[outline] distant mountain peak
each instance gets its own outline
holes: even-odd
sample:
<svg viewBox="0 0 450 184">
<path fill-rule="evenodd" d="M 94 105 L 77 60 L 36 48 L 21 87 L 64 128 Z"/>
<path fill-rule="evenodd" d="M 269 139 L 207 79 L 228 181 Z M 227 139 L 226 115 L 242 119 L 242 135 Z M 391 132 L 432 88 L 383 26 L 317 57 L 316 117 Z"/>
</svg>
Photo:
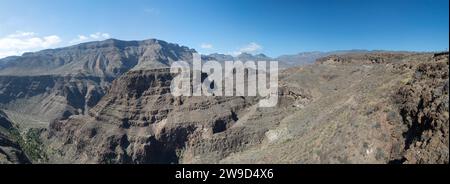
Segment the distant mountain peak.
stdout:
<svg viewBox="0 0 450 184">
<path fill-rule="evenodd" d="M 160 40 L 154 39 L 150 39 L 139 41 L 126 41 L 115 39 L 107 39 L 107 40 L 82 43 L 75 45 L 61 48 L 44 50 L 36 52 L 27 53 L 21 56 L 0 59 L 0 75 L 26 76 L 43 75 L 73 75 L 82 74 L 103 77 L 116 77 L 129 70 L 138 70 L 169 67 L 172 62 L 183 60 L 188 61 L 192 60 L 192 53 L 197 53 L 194 49 Z"/>
</svg>

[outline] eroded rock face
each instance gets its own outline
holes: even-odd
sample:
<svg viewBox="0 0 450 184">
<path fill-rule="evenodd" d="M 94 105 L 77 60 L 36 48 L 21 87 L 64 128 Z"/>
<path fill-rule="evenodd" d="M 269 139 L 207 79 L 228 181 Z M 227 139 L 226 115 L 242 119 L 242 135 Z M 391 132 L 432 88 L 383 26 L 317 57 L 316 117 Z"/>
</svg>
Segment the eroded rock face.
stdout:
<svg viewBox="0 0 450 184">
<path fill-rule="evenodd" d="M 68 120 L 52 122 L 48 136 L 49 149 L 58 150 L 60 154 L 51 159 L 52 162 L 79 163 L 393 163 L 398 159 L 405 159 L 410 163 L 448 163 L 448 149 L 445 145 L 448 136 L 448 101 L 444 100 L 448 94 L 448 75 L 442 70 L 448 68 L 448 60 L 436 63 L 431 57 L 419 55 L 427 60 L 406 62 L 386 59 L 386 63 L 367 63 L 362 62 L 350 64 L 316 65 L 286 70 L 280 74 L 279 102 L 276 108 L 257 108 L 258 97 L 173 97 L 168 88 L 173 77 L 167 69 L 132 71 L 114 81 L 106 96 L 84 116 L 72 116 Z M 411 153 L 416 153 L 419 148 L 422 154 L 411 157 Z M 419 130 L 412 134 L 416 138 L 409 139 L 410 131 Z M 410 148 L 404 147 L 412 140 Z M 422 72 L 417 75 L 416 68 Z M 412 89 L 420 86 L 420 90 Z M 421 117 L 412 116 L 417 114 Z"/>
<path fill-rule="evenodd" d="M 15 139 L 11 134 L 10 130 L 14 129 L 13 125 L 7 116 L 4 112 L 0 110 L 0 164 L 23 164 L 30 163 L 29 159 L 27 157 Z"/>
<path fill-rule="evenodd" d="M 54 119 L 64 119 L 71 115 L 75 115 L 82 114 L 96 104 L 103 96 L 109 86 L 109 82 L 97 77 L 75 76 L 0 76 L 0 106 L 12 111 L 19 113 L 26 113 L 34 116 L 43 121 L 50 121 Z"/>
<path fill-rule="evenodd" d="M 7 116 L 4 112 L 0 110 L 0 127 L 4 129 L 4 130 L 8 130 L 14 127 L 13 126 L 13 125 Z"/>
<path fill-rule="evenodd" d="M 34 131 L 33 137 L 40 144 L 37 150 L 45 153 L 42 162 L 59 163 L 448 163 L 448 56 L 416 53 L 364 52 L 334 55 L 318 60 L 317 64 L 280 71 L 279 82 L 279 102 L 275 108 L 258 108 L 259 97 L 175 97 L 170 94 L 170 84 L 174 76 L 167 68 L 173 62 L 179 60 L 191 61 L 194 50 L 157 40 L 130 42 L 109 40 L 101 42 L 92 42 L 71 47 L 26 54 L 21 57 L 12 57 L 1 60 L 0 73 L 0 108 L 6 109 L 0 119 L 1 127 L 13 127 L 14 124 Z M 26 163 L 20 148 L 6 130 L 0 136 L 0 158 L 10 163 Z M 46 131 L 41 127 L 25 127 L 40 122 L 51 122 Z M 267 58 L 263 55 L 245 55 L 239 56 L 244 59 Z M 208 56 L 226 59 L 226 55 Z"/>
<path fill-rule="evenodd" d="M 1 133 L 0 134 L 0 164 L 25 164 L 30 163 L 30 162 L 18 144 L 14 141 L 13 141 L 5 135 Z"/>
<path fill-rule="evenodd" d="M 19 57 L 13 57 L 1 59 L 0 75 L 15 76 L 29 76 L 81 74 L 89 76 L 93 76 L 114 78 L 133 68 L 141 69 L 144 68 L 157 68 L 170 66 L 173 61 L 186 60 L 191 57 L 194 50 L 175 44 L 168 43 L 164 41 L 153 39 L 141 41 L 125 41 L 111 39 L 103 41 L 84 43 L 78 45 L 57 49 L 51 49 L 33 53 L 27 53 Z"/>
<path fill-rule="evenodd" d="M 136 70 L 158 68 L 167 68 L 173 61 L 191 61 L 194 50 L 181 46 L 154 39 L 139 41 L 123 41 L 111 39 L 105 41 L 85 43 L 65 48 L 53 49 L 32 53 L 27 53 L 19 57 L 11 57 L 0 60 L 1 65 L 0 70 L 0 108 L 7 109 L 16 113 L 27 113 L 40 121 L 47 122 L 57 119 L 64 119 L 72 115 L 84 114 L 102 98 L 113 80 L 129 70 Z M 22 121 L 30 121 L 29 118 Z"/>
<path fill-rule="evenodd" d="M 61 159 L 66 162 L 123 163 L 178 163 L 182 161 L 188 162 L 200 154 L 207 154 L 211 152 L 218 152 L 225 155 L 233 150 L 225 146 L 219 146 L 224 143 L 236 141 L 245 142 L 246 136 L 237 136 L 219 135 L 238 121 L 237 114 L 246 107 L 251 105 L 252 100 L 239 97 L 175 97 L 170 94 L 170 84 L 173 77 L 166 68 L 146 71 L 132 71 L 114 81 L 107 95 L 89 112 L 88 116 L 75 116 L 63 121 L 56 121 L 51 124 L 49 135 L 51 148 L 62 151 Z"/>
<path fill-rule="evenodd" d="M 449 158 L 449 91 L 449 62 L 447 53 L 447 58 L 442 58 L 432 62 L 419 63 L 416 68 L 411 81 L 401 87 L 397 94 L 396 99 L 398 101 L 401 114 L 404 122 L 407 128 L 403 135 L 405 139 L 404 151 L 401 158 L 397 158 L 394 162 L 401 163 L 444 163 L 448 164 Z"/>
<path fill-rule="evenodd" d="M 363 52 L 361 53 L 353 53 L 337 55 L 332 55 L 321 58 L 316 61 L 317 64 L 379 64 L 394 63 L 398 63 L 404 61 L 416 61 L 425 60 L 431 56 L 431 54 L 423 54 L 411 52 Z"/>
</svg>

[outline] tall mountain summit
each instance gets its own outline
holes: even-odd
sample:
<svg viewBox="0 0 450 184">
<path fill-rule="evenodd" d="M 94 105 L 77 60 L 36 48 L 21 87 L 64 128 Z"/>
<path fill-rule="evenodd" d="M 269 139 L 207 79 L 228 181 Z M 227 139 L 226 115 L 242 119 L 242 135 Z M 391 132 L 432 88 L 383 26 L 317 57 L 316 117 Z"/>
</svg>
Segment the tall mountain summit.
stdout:
<svg viewBox="0 0 450 184">
<path fill-rule="evenodd" d="M 21 56 L 17 56 L 0 59 L 0 75 L 26 76 L 59 75 L 76 75 L 80 74 L 84 75 L 102 77 L 117 77 L 129 70 L 136 69 L 169 67 L 172 62 L 182 60 L 192 60 L 192 54 L 196 51 L 187 47 L 165 42 L 160 40 L 152 39 L 141 41 L 124 41 L 113 39 L 107 39 L 109 40 L 84 43 L 68 47 L 56 49 L 52 49 L 31 53 L 26 53 Z"/>
</svg>

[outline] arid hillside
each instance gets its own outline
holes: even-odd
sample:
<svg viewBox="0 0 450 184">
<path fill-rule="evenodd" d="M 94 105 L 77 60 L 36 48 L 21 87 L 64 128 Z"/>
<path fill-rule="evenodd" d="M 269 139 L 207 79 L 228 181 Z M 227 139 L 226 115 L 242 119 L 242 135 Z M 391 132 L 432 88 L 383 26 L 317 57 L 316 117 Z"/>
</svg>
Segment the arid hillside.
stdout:
<svg viewBox="0 0 450 184">
<path fill-rule="evenodd" d="M 87 116 L 75 116 L 63 121 L 58 121 L 51 124 L 49 139 L 50 150 L 59 150 L 61 154 L 56 157 L 55 162 L 96 163 L 448 163 L 448 58 L 434 58 L 429 54 L 409 54 L 396 56 L 399 60 L 377 54 L 369 57 L 383 58 L 383 62 L 372 62 L 355 56 L 353 61 L 342 63 L 322 63 L 283 71 L 280 81 L 280 102 L 276 108 L 259 108 L 256 104 L 259 99 L 240 97 L 215 97 L 207 98 L 193 97 L 173 98 L 168 91 L 168 82 L 172 77 L 167 71 L 157 70 L 130 72 L 116 80 L 108 93 Z"/>
<path fill-rule="evenodd" d="M 0 68 L 0 162 L 5 163 L 261 163 L 403 163 L 449 163 L 449 74 L 449 62 L 448 53 L 441 54 L 405 52 L 353 52 L 326 55 L 316 60 L 314 64 L 288 68 L 279 72 L 279 101 L 276 107 L 266 108 L 258 107 L 259 97 L 173 97 L 170 92 L 170 84 L 175 75 L 170 73 L 167 66 L 179 59 L 192 61 L 192 49 L 156 40 L 137 42 L 128 42 L 109 40 L 105 42 L 95 42 L 61 49 L 38 52 L 19 57 L 0 60 L 7 63 Z M 245 55 L 247 60 L 266 57 L 264 55 Z M 27 74 L 27 62 L 37 65 Z M 203 56 L 210 59 L 229 57 L 225 55 Z M 291 57 L 288 62 L 292 62 L 297 57 Z"/>
</svg>

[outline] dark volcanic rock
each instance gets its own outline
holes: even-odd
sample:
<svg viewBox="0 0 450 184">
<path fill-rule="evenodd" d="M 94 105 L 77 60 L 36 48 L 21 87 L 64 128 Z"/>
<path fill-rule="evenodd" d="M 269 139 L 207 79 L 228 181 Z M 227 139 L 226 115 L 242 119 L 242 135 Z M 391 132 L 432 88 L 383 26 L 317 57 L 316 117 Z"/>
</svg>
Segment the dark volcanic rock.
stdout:
<svg viewBox="0 0 450 184">
<path fill-rule="evenodd" d="M 13 141 L 5 135 L 0 132 L 0 164 L 23 164 L 30 163 L 30 162 L 20 147 L 17 143 Z"/>
<path fill-rule="evenodd" d="M 0 164 L 21 164 L 30 163 L 29 159 L 27 157 L 18 144 L 11 135 L 10 131 L 14 129 L 13 125 L 9 119 L 4 112 L 0 110 Z"/>
</svg>

